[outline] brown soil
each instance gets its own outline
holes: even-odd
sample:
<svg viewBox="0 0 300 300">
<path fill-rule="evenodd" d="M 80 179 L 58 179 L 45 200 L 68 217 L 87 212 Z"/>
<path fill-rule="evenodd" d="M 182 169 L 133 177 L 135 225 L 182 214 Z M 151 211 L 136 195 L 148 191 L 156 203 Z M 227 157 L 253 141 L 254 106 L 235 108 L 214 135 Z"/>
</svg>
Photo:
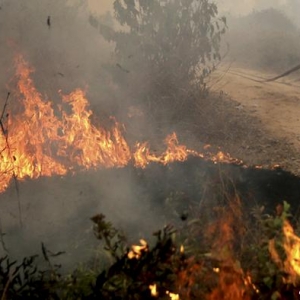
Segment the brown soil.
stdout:
<svg viewBox="0 0 300 300">
<path fill-rule="evenodd" d="M 265 78 L 270 78 L 276 74 L 271 74 L 229 66 L 223 65 L 212 76 L 209 83 L 212 94 L 216 96 L 209 101 L 205 108 L 199 106 L 199 110 L 203 112 L 202 118 L 207 121 L 198 129 L 198 137 L 207 142 L 218 145 L 233 156 L 242 159 L 247 165 L 262 165 L 268 168 L 278 164 L 284 169 L 300 175 L 300 83 L 296 77 L 285 78 L 274 82 L 259 82 Z"/>
</svg>

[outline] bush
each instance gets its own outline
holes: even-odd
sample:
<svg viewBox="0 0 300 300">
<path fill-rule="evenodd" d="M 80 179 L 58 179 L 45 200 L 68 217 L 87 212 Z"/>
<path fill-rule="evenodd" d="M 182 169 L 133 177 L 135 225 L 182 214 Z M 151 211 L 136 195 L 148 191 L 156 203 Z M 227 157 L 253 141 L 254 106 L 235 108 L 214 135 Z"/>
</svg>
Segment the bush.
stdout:
<svg viewBox="0 0 300 300">
<path fill-rule="evenodd" d="M 192 0 L 155 0 L 151 1 L 139 0 L 115 0 L 114 5 L 115 19 L 117 23 L 116 29 L 99 23 L 95 17 L 91 17 L 90 21 L 93 26 L 98 27 L 104 38 L 115 45 L 114 55 L 116 65 L 111 67 L 112 80 L 116 83 L 122 97 L 122 101 L 129 99 L 129 105 L 145 104 L 148 110 L 157 111 L 176 111 L 176 101 L 188 100 L 190 90 L 194 88 L 202 94 L 206 92 L 205 79 L 213 69 L 216 62 L 220 60 L 220 46 L 221 36 L 225 33 L 226 22 L 225 18 L 218 18 L 217 6 L 207 0 L 196 1 Z"/>
<path fill-rule="evenodd" d="M 8 256 L 0 259 L 0 291 L 1 299 L 108 299 L 126 299 L 130 300 L 149 299 L 212 299 L 244 300 L 257 299 L 297 299 L 300 280 L 298 262 L 300 242 L 287 220 L 291 218 L 287 202 L 277 206 L 275 216 L 265 215 L 263 207 L 258 207 L 249 214 L 244 214 L 239 197 L 236 195 L 226 204 L 215 206 L 215 218 L 208 221 L 203 221 L 204 214 L 196 205 L 190 208 L 191 219 L 187 220 L 182 229 L 175 231 L 170 225 L 155 233 L 156 239 L 155 245 L 150 247 L 145 241 L 141 241 L 141 246 L 128 247 L 124 236 L 101 214 L 93 217 L 95 237 L 104 242 L 104 250 L 111 256 L 111 265 L 104 269 L 82 267 L 67 275 L 61 275 L 57 266 L 51 263 L 52 257 L 59 255 L 48 251 L 42 243 L 43 256 L 48 268 L 42 269 L 36 266 L 36 256 L 24 259 L 21 264 L 9 260 Z M 224 190 L 224 199 L 230 195 L 229 191 Z"/>
</svg>

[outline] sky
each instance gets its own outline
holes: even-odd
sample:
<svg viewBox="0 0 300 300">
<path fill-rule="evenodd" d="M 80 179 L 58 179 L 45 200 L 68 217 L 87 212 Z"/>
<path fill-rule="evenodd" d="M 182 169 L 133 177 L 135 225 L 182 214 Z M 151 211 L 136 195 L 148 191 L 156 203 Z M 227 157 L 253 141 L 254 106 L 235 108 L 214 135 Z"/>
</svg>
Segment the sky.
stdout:
<svg viewBox="0 0 300 300">
<path fill-rule="evenodd" d="M 215 0 L 215 1 L 219 6 L 219 10 L 228 12 L 234 15 L 244 15 L 249 13 L 254 10 L 260 10 L 269 8 L 273 7 L 274 8 L 290 6 L 290 3 L 296 2 L 299 0 Z"/>
<path fill-rule="evenodd" d="M 224 13 L 234 15 L 238 15 L 242 16 L 250 13 L 254 10 L 260 10 L 270 8 L 278 8 L 282 10 L 292 19 L 298 22 L 300 10 L 300 0 L 214 0 L 213 2 L 217 3 L 220 13 Z M 114 0 L 88 0 L 89 7 L 92 12 L 101 14 L 112 8 Z"/>
</svg>

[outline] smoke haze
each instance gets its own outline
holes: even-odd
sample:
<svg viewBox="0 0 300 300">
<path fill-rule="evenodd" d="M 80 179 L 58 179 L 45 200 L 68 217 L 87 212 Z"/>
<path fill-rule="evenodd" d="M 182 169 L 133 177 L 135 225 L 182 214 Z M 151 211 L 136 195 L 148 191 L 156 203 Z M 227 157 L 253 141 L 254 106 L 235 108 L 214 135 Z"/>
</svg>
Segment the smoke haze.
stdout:
<svg viewBox="0 0 300 300">
<path fill-rule="evenodd" d="M 112 111 L 109 97 L 104 94 L 103 73 L 103 63 L 110 61 L 111 46 L 102 39 L 98 31 L 89 24 L 90 13 L 103 13 L 110 6 L 109 2 L 90 1 L 89 5 L 84 5 L 82 1 L 68 1 L 60 0 L 42 1 L 36 0 L 28 1 L 10 0 L 2 1 L 0 13 L 0 62 L 3 70 L 0 76 L 0 105 L 3 106 L 8 91 L 12 92 L 9 102 L 8 109 L 15 107 L 17 101 L 15 92 L 16 86 L 14 60 L 16 54 L 21 53 L 35 70 L 32 76 L 37 89 L 42 95 L 44 100 L 51 101 L 55 104 L 60 104 L 61 100 L 59 93 L 67 94 L 77 88 L 86 89 L 88 98 L 100 125 L 106 122 Z M 68 176 L 64 178 L 46 178 L 35 181 L 21 183 L 17 186 L 12 182 L 9 189 L 0 196 L 0 218 L 1 232 L 5 234 L 5 244 L 10 254 L 20 256 L 36 254 L 42 240 L 50 249 L 67 251 L 65 262 L 74 262 L 74 254 L 84 259 L 89 257 L 93 250 L 89 252 L 84 245 L 88 241 L 91 246 L 95 244 L 90 217 L 97 213 L 103 213 L 120 228 L 128 228 L 137 237 L 143 228 L 149 234 L 159 227 L 159 218 L 153 222 L 151 209 L 137 195 L 139 189 L 134 178 L 130 174 L 117 171 L 105 172 L 88 172 L 83 175 Z M 4 249 L 0 249 L 0 254 L 5 254 Z M 134 230 L 138 223 L 140 228 Z"/>
<path fill-rule="evenodd" d="M 119 90 L 112 94 L 106 93 L 106 87 L 110 84 L 104 75 L 106 71 L 105 64 L 113 61 L 111 53 L 112 45 L 105 42 L 97 29 L 90 25 L 90 14 L 98 16 L 112 9 L 112 1 L 94 0 L 85 1 L 45 0 L 5 0 L 1 2 L 0 17 L 0 61 L 2 69 L 0 76 L 0 103 L 2 108 L 8 91 L 13 92 L 16 87 L 14 76 L 14 55 L 20 52 L 35 70 L 33 74 L 34 83 L 45 99 L 57 104 L 61 101 L 59 93 L 67 94 L 77 88 L 86 89 L 88 99 L 99 123 L 105 125 L 110 115 L 114 115 L 117 120 L 128 122 L 128 134 L 134 142 L 139 138 L 159 138 L 172 131 L 173 124 L 159 132 L 144 118 L 138 109 L 132 113 L 137 116 L 128 121 L 128 111 L 123 111 L 127 100 Z M 92 246 L 96 244 L 93 237 L 90 218 L 96 213 L 102 212 L 119 227 L 128 230 L 136 236 L 143 232 L 150 234 L 154 230 L 160 228 L 166 221 L 158 216 L 159 207 L 149 207 L 151 195 L 138 185 L 135 172 L 127 170 L 89 172 L 64 178 L 42 178 L 36 181 L 27 181 L 19 184 L 18 188 L 12 183 L 8 191 L 0 195 L 0 211 L 1 231 L 6 233 L 5 241 L 8 249 L 12 254 L 21 256 L 35 253 L 41 241 L 55 251 L 64 250 L 79 257 L 89 258 L 90 253 L 84 252 L 83 247 L 87 242 Z M 278 0 L 267 1 L 261 0 L 218 0 L 220 13 L 233 16 L 232 24 L 242 24 L 236 18 L 250 14 L 254 10 L 261 10 L 271 8 L 278 8 L 296 22 L 300 7 L 298 1 Z M 241 32 L 232 32 L 228 39 L 233 44 L 232 57 L 246 64 L 252 59 L 254 67 L 262 65 L 259 57 L 252 58 L 245 49 L 249 49 L 248 42 L 242 47 L 234 46 Z M 8 106 L 13 107 L 16 102 L 13 93 Z M 145 84 L 145 89 L 151 90 L 141 75 L 140 83 Z M 191 134 L 188 138 L 192 143 L 199 144 Z M 74 262 L 74 256 L 66 257 L 67 262 Z M 255 31 L 252 41 L 256 41 L 259 32 Z M 291 65 L 298 59 L 297 55 L 290 63 Z M 243 30 L 247 30 L 248 23 L 244 24 Z M 293 49 L 299 50 L 297 43 Z M 279 20 L 271 19 L 274 24 Z M 4 253 L 4 249 L 0 249 L 0 254 Z M 279 68 L 288 67 L 280 64 Z M 297 35 L 296 30 L 291 39 Z M 140 195 L 144 195 L 144 199 L 140 199 Z M 20 202 L 21 213 L 18 208 Z"/>
</svg>

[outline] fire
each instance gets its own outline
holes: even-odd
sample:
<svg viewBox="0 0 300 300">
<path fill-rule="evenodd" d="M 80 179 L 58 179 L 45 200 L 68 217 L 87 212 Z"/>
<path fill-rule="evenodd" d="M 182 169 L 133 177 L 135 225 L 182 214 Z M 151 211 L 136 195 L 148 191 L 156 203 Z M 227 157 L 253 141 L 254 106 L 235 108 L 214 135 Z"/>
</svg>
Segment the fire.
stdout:
<svg viewBox="0 0 300 300">
<path fill-rule="evenodd" d="M 184 245 L 181 245 L 180 248 L 180 253 L 183 254 L 184 252 Z"/>
<path fill-rule="evenodd" d="M 269 245 L 269 249 L 271 256 L 273 260 L 279 267 L 281 269 L 287 274 L 287 278 L 285 280 L 289 283 L 296 285 L 300 279 L 300 238 L 294 233 L 294 229 L 287 220 L 284 220 L 283 227 L 283 247 L 285 251 L 286 257 L 285 261 L 282 261 L 275 247 L 275 243 L 274 239 L 270 241 Z"/>
<path fill-rule="evenodd" d="M 146 241 L 142 239 L 141 238 L 140 243 L 142 245 L 133 245 L 131 251 L 129 251 L 128 256 L 129 259 L 133 259 L 134 258 L 139 259 L 141 256 L 143 252 L 148 251 L 148 245 Z"/>
<path fill-rule="evenodd" d="M 170 298 L 172 300 L 180 300 L 179 295 L 174 293 L 172 293 L 168 291 L 166 293 Z"/>
<path fill-rule="evenodd" d="M 244 282 L 245 286 L 249 286 L 254 290 L 256 294 L 259 294 L 260 292 L 256 285 L 252 282 L 252 279 L 250 275 L 249 274 L 244 278 Z"/>
<path fill-rule="evenodd" d="M 110 130 L 97 127 L 91 123 L 92 111 L 88 108 L 89 104 L 84 91 L 77 89 L 68 95 L 61 95 L 61 104 L 56 106 L 49 101 L 45 100 L 35 86 L 31 76 L 34 71 L 28 64 L 21 55 L 17 55 L 15 61 L 18 92 L 16 94 L 17 103 L 11 107 L 9 113 L 5 111 L 5 105 L 1 119 L 0 152 L 1 156 L 0 167 L 1 176 L 0 181 L 0 193 L 6 189 L 13 178 L 20 180 L 27 178 L 36 178 L 43 176 L 63 175 L 87 169 L 105 167 L 103 168 L 123 167 L 132 162 L 135 167 L 145 168 L 150 162 L 159 163 L 164 165 L 176 161 L 185 161 L 191 155 L 215 162 L 230 162 L 242 164 L 242 162 L 232 158 L 227 154 L 219 152 L 215 155 L 207 150 L 211 147 L 205 146 L 202 153 L 187 149 L 185 145 L 180 145 L 175 132 L 165 138 L 166 150 L 161 154 L 155 154 L 150 151 L 150 147 L 147 142 L 137 144 L 131 150 L 123 135 L 124 127 L 114 120 Z"/>
<path fill-rule="evenodd" d="M 152 297 L 158 297 L 159 295 L 157 291 L 157 287 L 156 284 L 152 284 L 154 285 L 149 285 L 149 287 L 151 294 Z M 166 291 L 166 295 L 168 295 L 171 300 L 180 300 L 179 295 L 180 294 L 176 294 L 169 291 Z"/>
<path fill-rule="evenodd" d="M 59 156 L 70 157 L 72 162 L 87 169 L 101 165 L 107 167 L 121 167 L 127 164 L 131 157 L 129 148 L 124 138 L 121 133 L 120 125 L 116 122 L 110 133 L 101 128 L 97 128 L 91 124 L 90 118 L 93 113 L 87 109 L 88 103 L 82 90 L 78 89 L 67 96 L 63 96 L 63 102 L 70 104 L 72 108 L 72 114 L 69 115 L 62 111 L 62 116 L 64 123 L 62 130 L 65 137 L 63 140 L 63 145 L 60 149 Z"/>
<path fill-rule="evenodd" d="M 185 161 L 190 153 L 193 151 L 187 149 L 186 146 L 179 144 L 177 137 L 175 133 L 170 135 L 165 139 L 165 143 L 167 146 L 167 150 L 162 154 L 158 156 L 154 154 L 151 154 L 148 143 L 138 144 L 136 146 L 136 150 L 134 156 L 135 166 L 143 168 L 151 162 L 157 162 L 161 163 L 165 165 L 172 162 L 177 161 Z"/>
<path fill-rule="evenodd" d="M 300 271 L 300 238 L 295 234 L 293 229 L 291 225 L 285 220 L 283 227 L 284 237 L 285 237 L 284 242 L 284 248 L 287 256 L 285 264 L 285 268 L 288 274 L 290 274 L 292 278 L 292 281 L 295 282 L 297 278 L 299 281 Z"/>
<path fill-rule="evenodd" d="M 154 285 L 149 285 L 150 293 L 151 291 L 151 296 L 156 297 L 158 296 L 157 288 L 156 284 L 152 284 Z"/>
<path fill-rule="evenodd" d="M 207 297 L 208 300 L 217 300 L 221 299 L 234 300 L 247 300 L 251 298 L 250 293 L 255 287 L 252 283 L 250 276 L 246 276 L 238 260 L 236 259 L 233 245 L 235 240 L 240 238 L 244 234 L 244 230 L 241 225 L 243 221 L 240 198 L 237 196 L 230 201 L 229 208 L 224 208 L 220 207 L 216 212 L 219 214 L 218 218 L 208 229 L 208 234 L 213 235 L 211 254 L 218 262 L 218 267 L 213 267 L 212 270 L 218 279 L 216 287 L 212 291 Z"/>
</svg>

